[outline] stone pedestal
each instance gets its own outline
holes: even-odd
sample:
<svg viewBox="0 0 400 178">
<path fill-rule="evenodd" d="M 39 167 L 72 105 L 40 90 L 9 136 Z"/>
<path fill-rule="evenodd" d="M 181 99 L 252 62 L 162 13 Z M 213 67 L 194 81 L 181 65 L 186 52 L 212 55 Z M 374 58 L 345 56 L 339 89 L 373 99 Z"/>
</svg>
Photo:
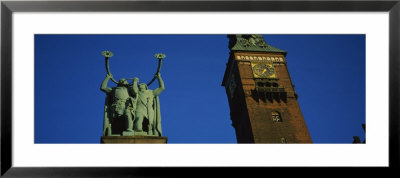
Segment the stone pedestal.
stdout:
<svg viewBox="0 0 400 178">
<path fill-rule="evenodd" d="M 101 139 L 101 143 L 106 144 L 166 144 L 167 142 L 167 137 L 153 136 L 102 136 Z"/>
</svg>

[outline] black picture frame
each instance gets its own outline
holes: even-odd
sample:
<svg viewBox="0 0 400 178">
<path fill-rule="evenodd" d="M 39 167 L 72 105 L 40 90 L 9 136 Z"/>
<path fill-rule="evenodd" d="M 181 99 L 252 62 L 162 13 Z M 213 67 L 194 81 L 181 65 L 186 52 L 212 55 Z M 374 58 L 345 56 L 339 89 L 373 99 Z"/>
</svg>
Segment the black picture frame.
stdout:
<svg viewBox="0 0 400 178">
<path fill-rule="evenodd" d="M 12 24 L 13 12 L 117 12 L 140 11 L 158 11 L 163 12 L 176 11 L 183 12 L 188 11 L 211 12 L 215 11 L 236 12 L 260 12 L 269 11 L 314 12 L 318 11 L 329 12 L 389 12 L 389 109 L 389 168 L 399 168 L 399 141 L 400 129 L 398 120 L 400 108 L 398 104 L 400 100 L 399 80 L 400 62 L 400 51 L 399 47 L 400 39 L 400 0 L 380 1 L 382 0 L 346 1 L 319 0 L 287 1 L 266 0 L 260 1 L 137 1 L 121 0 L 119 1 L 1 1 L 1 176 L 10 177 L 120 177 L 143 176 L 165 176 L 173 173 L 177 173 L 176 168 L 147 168 L 109 167 L 105 168 L 101 167 L 81 168 L 77 167 L 73 168 L 21 168 L 12 166 L 12 72 Z M 193 169 L 191 174 L 208 174 L 196 168 L 186 168 Z M 230 169 L 229 173 L 241 171 L 240 167 L 239 169 Z M 210 168 L 213 172 L 216 169 Z"/>
</svg>

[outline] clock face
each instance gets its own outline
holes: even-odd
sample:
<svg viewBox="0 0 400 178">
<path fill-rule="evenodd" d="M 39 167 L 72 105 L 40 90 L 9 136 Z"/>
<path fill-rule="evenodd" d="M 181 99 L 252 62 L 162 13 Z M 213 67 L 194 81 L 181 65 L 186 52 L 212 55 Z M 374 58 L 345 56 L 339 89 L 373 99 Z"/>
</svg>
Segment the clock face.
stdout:
<svg viewBox="0 0 400 178">
<path fill-rule="evenodd" d="M 256 64 L 252 64 L 254 77 L 261 78 L 274 78 L 276 77 L 275 72 L 275 70 L 272 64 L 258 63 Z"/>
</svg>

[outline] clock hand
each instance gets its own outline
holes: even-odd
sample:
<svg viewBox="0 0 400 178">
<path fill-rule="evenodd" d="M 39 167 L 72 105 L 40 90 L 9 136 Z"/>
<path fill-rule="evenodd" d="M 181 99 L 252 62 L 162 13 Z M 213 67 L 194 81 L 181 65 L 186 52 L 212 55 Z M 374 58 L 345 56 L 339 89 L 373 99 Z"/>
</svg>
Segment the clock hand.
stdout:
<svg viewBox="0 0 400 178">
<path fill-rule="evenodd" d="M 265 69 L 261 72 L 264 73 L 268 70 Z"/>
</svg>

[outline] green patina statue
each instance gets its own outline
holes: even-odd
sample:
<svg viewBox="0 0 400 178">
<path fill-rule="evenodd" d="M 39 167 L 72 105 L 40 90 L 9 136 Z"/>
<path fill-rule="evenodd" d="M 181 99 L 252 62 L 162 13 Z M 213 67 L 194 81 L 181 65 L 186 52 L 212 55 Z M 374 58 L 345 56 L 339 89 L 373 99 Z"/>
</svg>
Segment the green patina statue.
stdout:
<svg viewBox="0 0 400 178">
<path fill-rule="evenodd" d="M 155 57 L 160 61 L 155 76 L 148 84 L 142 83 L 138 85 L 139 79 L 137 78 L 132 78 L 134 84 L 129 84 L 127 80 L 123 78 L 117 82 L 110 73 L 108 59 L 114 55 L 109 51 L 103 51 L 103 55 L 106 59 L 106 63 L 107 75 L 101 85 L 101 91 L 106 92 L 106 98 L 104 110 L 104 119 L 103 136 L 132 136 L 136 135 L 147 136 L 162 136 L 161 125 L 161 118 L 159 101 L 158 96 L 165 89 L 163 80 L 162 80 L 160 72 L 162 58 L 166 58 L 164 54 L 156 54 Z M 159 87 L 154 90 L 148 89 L 148 86 L 157 78 L 159 82 Z M 108 83 L 110 79 L 118 85 L 116 87 L 108 88 Z"/>
<path fill-rule="evenodd" d="M 159 101 L 158 96 L 165 88 L 160 74 L 157 74 L 156 77 L 159 82 L 159 88 L 153 90 L 149 90 L 147 85 L 144 83 L 142 83 L 137 86 L 139 79 L 137 78 L 134 79 L 133 88 L 134 93 L 137 98 L 137 106 L 135 112 L 135 118 L 134 127 L 135 131 L 139 133 L 143 132 L 145 126 L 148 135 L 162 136 L 161 127 L 161 119 Z M 147 124 L 143 124 L 145 119 Z"/>
<path fill-rule="evenodd" d="M 116 87 L 111 88 L 107 87 L 108 81 L 113 77 L 108 74 L 102 83 L 101 90 L 105 92 L 107 96 L 105 106 L 105 127 L 104 134 L 108 136 L 112 136 L 112 130 L 119 132 L 123 131 L 122 135 L 133 135 L 133 121 L 135 108 L 135 104 L 136 100 L 130 91 L 131 89 L 126 79 L 120 79 Z M 111 128 L 111 124 L 116 124 L 116 126 L 121 128 L 115 130 Z M 124 121 L 123 123 L 120 121 Z"/>
</svg>

